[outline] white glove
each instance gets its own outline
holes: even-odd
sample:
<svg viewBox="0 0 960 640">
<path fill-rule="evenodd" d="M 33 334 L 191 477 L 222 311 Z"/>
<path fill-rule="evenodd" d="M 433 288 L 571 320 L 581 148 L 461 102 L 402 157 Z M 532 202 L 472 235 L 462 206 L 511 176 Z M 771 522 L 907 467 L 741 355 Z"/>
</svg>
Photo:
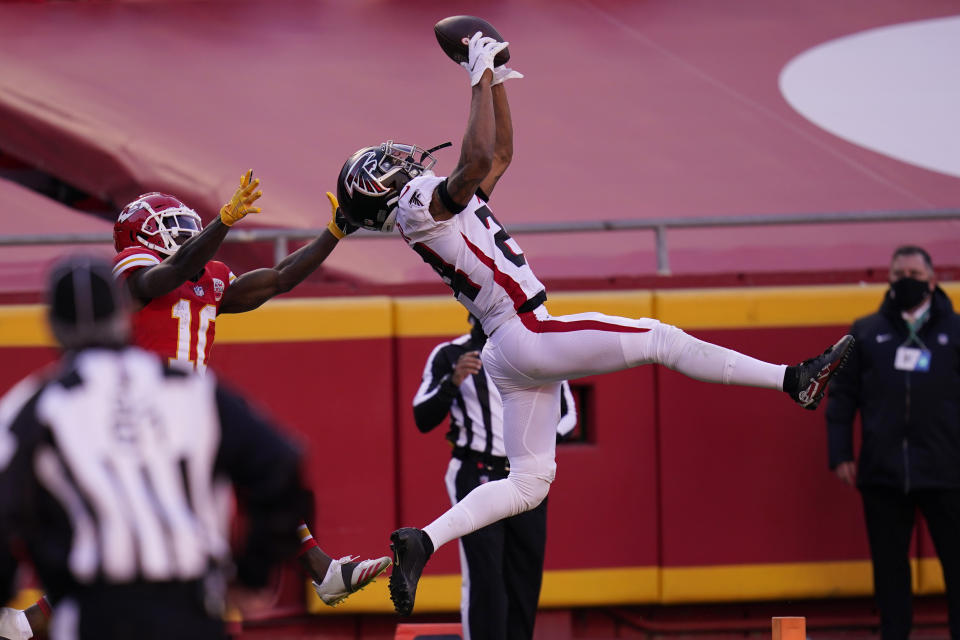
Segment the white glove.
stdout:
<svg viewBox="0 0 960 640">
<path fill-rule="evenodd" d="M 500 84 L 509 79 L 519 79 L 524 77 L 523 74 L 508 67 L 502 65 L 493 68 L 493 79 L 490 86 L 494 86 Z"/>
<path fill-rule="evenodd" d="M 490 37 L 485 37 L 479 31 L 470 39 L 468 51 L 468 61 L 460 64 L 467 70 L 471 80 L 471 86 L 475 86 L 480 80 L 486 69 L 493 71 L 493 62 L 496 54 L 508 46 L 508 42 L 499 42 Z"/>
</svg>

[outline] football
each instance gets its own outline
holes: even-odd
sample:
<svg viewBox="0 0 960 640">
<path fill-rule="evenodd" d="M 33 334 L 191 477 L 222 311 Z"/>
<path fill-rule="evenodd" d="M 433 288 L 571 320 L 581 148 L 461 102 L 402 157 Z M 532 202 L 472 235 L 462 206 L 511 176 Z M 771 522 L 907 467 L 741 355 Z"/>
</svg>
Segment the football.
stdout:
<svg viewBox="0 0 960 640">
<path fill-rule="evenodd" d="M 468 46 L 470 38 L 478 31 L 482 32 L 484 36 L 489 36 L 500 42 L 504 42 L 504 39 L 490 23 L 479 17 L 464 15 L 458 15 L 445 18 L 435 24 L 434 30 L 438 43 L 448 57 L 458 63 L 468 62 Z M 505 48 L 496 55 L 494 62 L 495 66 L 501 66 L 509 60 L 509 48 Z"/>
</svg>

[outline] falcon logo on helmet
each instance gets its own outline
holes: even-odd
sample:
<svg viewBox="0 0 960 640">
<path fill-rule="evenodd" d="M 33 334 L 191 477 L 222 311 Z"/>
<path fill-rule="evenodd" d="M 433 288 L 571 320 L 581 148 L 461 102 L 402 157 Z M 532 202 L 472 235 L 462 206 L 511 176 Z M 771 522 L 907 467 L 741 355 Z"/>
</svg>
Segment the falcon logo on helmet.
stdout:
<svg viewBox="0 0 960 640">
<path fill-rule="evenodd" d="M 387 232 L 393 230 L 401 190 L 411 180 L 430 171 L 437 161 L 432 152 L 449 145 L 449 143 L 425 150 L 414 145 L 396 143 L 389 141 L 376 147 L 366 147 L 355 152 L 343 165 L 337 183 L 337 196 L 341 210 L 351 223 L 364 229 Z"/>
<path fill-rule="evenodd" d="M 344 184 L 347 193 L 352 196 L 355 190 L 367 195 L 374 196 L 382 195 L 388 191 L 379 181 L 374 173 L 377 166 L 377 160 L 376 153 L 372 151 L 367 151 L 356 160 L 350 168 L 345 179 Z"/>
<path fill-rule="evenodd" d="M 115 249 L 119 252 L 131 246 L 143 246 L 167 257 L 176 253 L 182 243 L 200 232 L 202 225 L 201 218 L 195 211 L 173 196 L 156 192 L 152 192 L 142 195 L 122 209 L 114 228 Z"/>
</svg>

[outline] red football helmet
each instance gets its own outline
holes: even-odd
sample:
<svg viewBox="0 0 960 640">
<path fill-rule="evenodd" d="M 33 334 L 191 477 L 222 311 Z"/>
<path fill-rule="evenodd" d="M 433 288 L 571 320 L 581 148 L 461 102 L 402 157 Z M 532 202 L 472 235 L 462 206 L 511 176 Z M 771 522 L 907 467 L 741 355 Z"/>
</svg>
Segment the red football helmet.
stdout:
<svg viewBox="0 0 960 640">
<path fill-rule="evenodd" d="M 119 252 L 126 248 L 139 244 L 157 252 L 166 257 L 175 253 L 182 242 L 199 233 L 202 227 L 202 221 L 198 214 L 175 197 L 157 192 L 143 194 L 122 209 L 114 228 L 115 249 Z"/>
</svg>

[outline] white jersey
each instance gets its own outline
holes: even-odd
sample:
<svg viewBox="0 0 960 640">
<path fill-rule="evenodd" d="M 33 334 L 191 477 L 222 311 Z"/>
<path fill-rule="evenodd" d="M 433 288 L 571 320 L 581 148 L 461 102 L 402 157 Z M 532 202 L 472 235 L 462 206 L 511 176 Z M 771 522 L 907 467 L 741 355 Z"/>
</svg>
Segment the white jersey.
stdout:
<svg viewBox="0 0 960 640">
<path fill-rule="evenodd" d="M 429 210 L 434 191 L 445 178 L 431 175 L 424 175 L 411 180 L 401 192 L 397 210 L 397 226 L 404 239 L 441 277 L 453 290 L 455 297 L 477 318 L 488 335 L 519 312 L 531 311 L 546 300 L 545 290 L 528 265 L 522 250 L 499 223 L 484 201 L 475 195 L 464 210 L 447 221 L 435 221 Z"/>
</svg>

